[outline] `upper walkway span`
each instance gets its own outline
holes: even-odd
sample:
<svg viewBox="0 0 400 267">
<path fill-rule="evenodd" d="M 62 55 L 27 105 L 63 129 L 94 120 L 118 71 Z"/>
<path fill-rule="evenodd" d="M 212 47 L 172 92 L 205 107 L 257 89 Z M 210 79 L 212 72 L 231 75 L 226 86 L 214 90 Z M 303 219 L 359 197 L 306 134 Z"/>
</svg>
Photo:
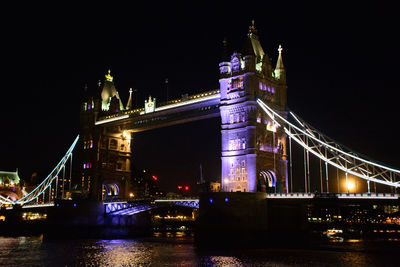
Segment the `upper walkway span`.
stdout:
<svg viewBox="0 0 400 267">
<path fill-rule="evenodd" d="M 116 114 L 105 116 L 98 119 L 94 125 L 111 126 L 119 125 L 122 130 L 130 130 L 133 132 L 139 132 L 152 129 L 204 119 L 220 116 L 219 108 L 220 102 L 220 94 L 218 89 L 211 91 L 189 96 L 185 95 L 180 99 L 171 100 L 158 107 L 153 104 L 152 108 L 141 108 L 130 110 L 122 111 Z"/>
</svg>

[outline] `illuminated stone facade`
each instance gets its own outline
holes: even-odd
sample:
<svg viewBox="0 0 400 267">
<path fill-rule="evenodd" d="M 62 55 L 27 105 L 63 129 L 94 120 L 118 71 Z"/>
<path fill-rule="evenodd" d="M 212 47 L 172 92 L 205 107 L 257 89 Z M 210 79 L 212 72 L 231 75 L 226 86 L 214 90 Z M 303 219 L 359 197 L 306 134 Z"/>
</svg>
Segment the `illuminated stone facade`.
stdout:
<svg viewBox="0 0 400 267">
<path fill-rule="evenodd" d="M 224 192 L 249 192 L 266 191 L 275 192 L 285 191 L 287 187 L 286 137 L 282 130 L 272 123 L 271 119 L 265 114 L 257 104 L 256 100 L 260 99 L 267 103 L 286 116 L 286 81 L 280 46 L 277 67 L 273 70 L 268 55 L 264 53 L 253 25 L 250 29 L 242 53 L 235 53 L 229 58 L 225 58 L 220 64 L 220 83 L 221 101 L 220 105 L 222 148 L 222 187 Z"/>
<path fill-rule="evenodd" d="M 122 102 L 115 87 L 113 80 L 109 71 L 104 82 L 99 84 L 98 92 L 102 92 L 99 96 L 95 97 L 86 96 L 81 107 L 81 136 L 79 146 L 79 156 L 80 180 L 78 183 L 83 191 L 88 193 L 92 199 L 102 200 L 124 197 L 128 197 L 130 193 L 130 187 L 129 182 L 131 166 L 132 148 L 132 133 L 128 130 L 123 130 L 118 126 L 103 124 L 105 125 L 96 125 L 97 119 L 102 116 L 109 116 L 113 114 L 118 114 L 124 110 Z"/>
</svg>

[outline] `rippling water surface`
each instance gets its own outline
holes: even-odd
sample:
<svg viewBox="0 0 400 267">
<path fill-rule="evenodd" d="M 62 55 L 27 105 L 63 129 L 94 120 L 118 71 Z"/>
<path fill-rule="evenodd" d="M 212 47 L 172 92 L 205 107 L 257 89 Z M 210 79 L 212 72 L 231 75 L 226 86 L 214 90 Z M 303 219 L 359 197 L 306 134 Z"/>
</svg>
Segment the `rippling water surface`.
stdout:
<svg viewBox="0 0 400 267">
<path fill-rule="evenodd" d="M 330 244 L 310 249 L 280 249 L 276 248 L 258 249 L 233 249 L 209 250 L 205 248 L 199 249 L 193 243 L 192 236 L 186 236 L 182 233 L 171 233 L 163 234 L 159 233 L 150 238 L 142 239 L 130 239 L 100 240 L 92 239 L 45 241 L 42 237 L 0 237 L 0 266 L 398 266 L 400 257 L 400 247 L 399 242 L 376 242 L 370 243 L 358 240 L 349 240 L 339 244 Z"/>
</svg>

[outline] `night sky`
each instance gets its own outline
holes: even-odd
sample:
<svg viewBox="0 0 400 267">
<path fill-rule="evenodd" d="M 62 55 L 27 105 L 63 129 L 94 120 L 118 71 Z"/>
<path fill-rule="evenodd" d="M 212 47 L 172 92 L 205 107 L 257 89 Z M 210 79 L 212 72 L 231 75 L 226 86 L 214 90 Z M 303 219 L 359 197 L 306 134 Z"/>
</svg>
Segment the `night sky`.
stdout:
<svg viewBox="0 0 400 267">
<path fill-rule="evenodd" d="M 144 5 L 128 6 L 107 5 L 86 7 L 72 5 L 7 7 L 2 11 L 9 16 L 2 16 L 1 49 L 2 81 L 0 113 L 1 130 L 0 147 L 0 170 L 14 170 L 18 167 L 21 178 L 28 179 L 35 170 L 42 176 L 47 175 L 66 151 L 79 131 L 79 108 L 85 82 L 91 94 L 96 94 L 97 80 L 103 80 L 109 68 L 124 105 L 127 101 L 129 88 L 138 89 L 138 95 L 134 102 L 143 107 L 144 99 L 151 95 L 161 101 L 165 99 L 164 80 L 168 77 L 170 99 L 186 94 L 218 89 L 218 69 L 223 37 L 227 38 L 230 52 L 240 51 L 253 18 L 263 47 L 275 66 L 278 44 L 283 46 L 283 59 L 287 72 L 289 108 L 322 132 L 343 144 L 388 165 L 400 168 L 398 129 L 398 75 L 400 58 L 398 34 L 399 24 L 395 7 L 382 2 L 357 5 L 342 4 L 338 2 L 314 4 L 305 4 L 303 0 L 280 5 L 272 2 L 262 1 L 262 5 L 250 2 L 241 7 L 228 2 L 219 6 L 203 2 L 172 4 L 149 3 Z M 135 136 L 135 161 L 137 166 L 157 175 L 163 188 L 171 189 L 180 183 L 194 184 L 199 175 L 199 164 L 203 165 L 205 179 L 215 180 L 220 178 L 220 127 L 218 118 L 140 133 Z"/>
</svg>

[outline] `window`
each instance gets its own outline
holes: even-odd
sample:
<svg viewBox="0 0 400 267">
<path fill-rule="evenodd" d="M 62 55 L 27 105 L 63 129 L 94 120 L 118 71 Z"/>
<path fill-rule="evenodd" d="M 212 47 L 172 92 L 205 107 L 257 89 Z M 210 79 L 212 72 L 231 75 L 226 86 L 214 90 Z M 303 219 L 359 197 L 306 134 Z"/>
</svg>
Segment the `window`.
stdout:
<svg viewBox="0 0 400 267">
<path fill-rule="evenodd" d="M 261 123 L 261 117 L 258 116 L 257 119 L 257 123 Z"/>
<path fill-rule="evenodd" d="M 232 88 L 242 88 L 243 86 L 243 78 L 241 77 L 233 79 L 232 80 Z"/>
<path fill-rule="evenodd" d="M 121 162 L 117 162 L 116 170 L 117 169 L 118 170 L 122 170 L 122 163 Z"/>
<path fill-rule="evenodd" d="M 93 148 L 93 140 L 90 140 L 90 148 Z"/>
<path fill-rule="evenodd" d="M 242 174 L 243 174 L 247 173 L 245 172 L 245 168 L 242 168 Z"/>
<path fill-rule="evenodd" d="M 121 144 L 121 151 L 124 151 L 125 149 L 125 145 L 123 144 Z"/>
<path fill-rule="evenodd" d="M 246 143 L 244 139 L 242 141 L 242 149 L 246 149 Z"/>
<path fill-rule="evenodd" d="M 240 121 L 239 114 L 236 114 L 236 123 L 239 123 Z"/>
<path fill-rule="evenodd" d="M 230 168 L 230 174 L 233 175 L 234 173 L 233 167 L 231 170 Z"/>
<path fill-rule="evenodd" d="M 118 143 L 118 141 L 114 139 L 111 139 L 110 142 L 110 149 L 117 149 Z"/>
<path fill-rule="evenodd" d="M 232 114 L 230 114 L 230 122 L 231 124 L 234 123 L 234 115 Z"/>
<path fill-rule="evenodd" d="M 242 167 L 245 167 L 245 161 L 242 161 Z"/>
<path fill-rule="evenodd" d="M 232 61 L 232 71 L 235 72 L 239 71 L 240 66 L 239 65 L 240 63 L 238 58 L 236 56 Z"/>
<path fill-rule="evenodd" d="M 234 150 L 234 140 L 230 140 L 229 143 L 229 150 Z"/>
</svg>

